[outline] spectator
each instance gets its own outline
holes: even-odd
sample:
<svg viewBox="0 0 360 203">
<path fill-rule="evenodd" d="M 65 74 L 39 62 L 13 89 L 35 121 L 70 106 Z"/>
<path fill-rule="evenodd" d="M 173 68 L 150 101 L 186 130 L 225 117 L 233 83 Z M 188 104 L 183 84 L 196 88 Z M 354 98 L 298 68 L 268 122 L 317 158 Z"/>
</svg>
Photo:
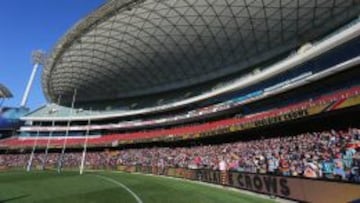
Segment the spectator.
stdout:
<svg viewBox="0 0 360 203">
<path fill-rule="evenodd" d="M 345 180 L 359 182 L 360 150 L 359 129 L 350 128 L 346 131 L 334 131 L 336 130 L 300 134 L 296 136 L 265 139 L 242 142 L 243 141 L 214 145 L 204 145 L 189 147 L 160 147 L 116 150 L 112 151 L 108 150 L 100 152 L 91 152 L 87 153 L 85 167 L 91 169 L 116 169 L 117 165 L 122 165 L 131 166 L 138 165 L 158 167 L 163 171 L 168 167 L 196 168 L 228 170 L 257 173 L 261 173 L 278 174 L 286 176 L 302 176 L 312 178 L 321 178 Z M 0 165 L 12 168 L 25 168 L 29 159 L 29 154 L 0 154 Z M 33 160 L 33 167 L 41 167 L 44 161 L 47 168 L 56 168 L 58 163 L 59 153 L 49 153 L 46 158 L 43 153 L 36 153 Z M 65 153 L 63 160 L 63 166 L 66 168 L 78 168 L 81 161 L 81 153 Z"/>
</svg>

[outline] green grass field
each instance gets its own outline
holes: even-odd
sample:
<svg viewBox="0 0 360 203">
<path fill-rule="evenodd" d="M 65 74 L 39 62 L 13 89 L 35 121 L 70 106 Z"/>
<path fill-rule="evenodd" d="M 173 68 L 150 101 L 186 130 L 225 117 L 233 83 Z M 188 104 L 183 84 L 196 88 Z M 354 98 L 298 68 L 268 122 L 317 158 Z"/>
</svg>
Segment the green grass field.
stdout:
<svg viewBox="0 0 360 203">
<path fill-rule="evenodd" d="M 0 203 L 34 202 L 55 203 L 57 202 L 62 203 L 66 202 L 87 203 L 103 202 L 110 203 L 120 202 L 129 203 L 160 203 L 164 202 L 175 203 L 202 203 L 200 202 L 213 203 L 217 202 L 224 203 L 239 202 L 243 203 L 268 202 L 272 201 L 252 196 L 238 192 L 180 180 L 136 174 L 104 172 L 88 173 L 81 176 L 76 172 L 65 172 L 61 174 L 50 171 L 27 172 L 0 172 Z"/>
</svg>

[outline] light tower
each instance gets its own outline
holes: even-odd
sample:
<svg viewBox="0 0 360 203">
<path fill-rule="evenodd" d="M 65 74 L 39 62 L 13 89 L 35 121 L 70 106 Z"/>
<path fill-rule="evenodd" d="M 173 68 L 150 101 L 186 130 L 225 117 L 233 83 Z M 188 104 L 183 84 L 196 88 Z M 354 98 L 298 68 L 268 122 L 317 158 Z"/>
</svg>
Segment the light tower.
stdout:
<svg viewBox="0 0 360 203">
<path fill-rule="evenodd" d="M 26 106 L 29 95 L 30 90 L 32 86 L 34 79 L 38 69 L 39 65 L 44 65 L 46 57 L 45 56 L 45 52 L 41 50 L 37 50 L 32 52 L 33 68 L 31 75 L 25 90 L 20 106 L 23 107 L 25 107 Z"/>
</svg>

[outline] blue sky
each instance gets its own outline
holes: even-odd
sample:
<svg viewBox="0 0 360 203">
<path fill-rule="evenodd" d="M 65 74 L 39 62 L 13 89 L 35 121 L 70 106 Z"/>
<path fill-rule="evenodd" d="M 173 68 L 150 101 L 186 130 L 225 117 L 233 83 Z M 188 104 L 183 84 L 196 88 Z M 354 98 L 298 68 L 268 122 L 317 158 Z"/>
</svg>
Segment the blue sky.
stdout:
<svg viewBox="0 0 360 203">
<path fill-rule="evenodd" d="M 32 50 L 41 49 L 48 52 L 63 35 L 69 29 L 79 20 L 101 5 L 106 0 L 10 0 L 1 2 L 0 13 L 0 83 L 4 84 L 14 93 L 14 98 L 6 101 L 4 106 L 18 106 L 20 102 L 32 69 L 31 54 Z M 28 106 L 32 109 L 36 108 L 46 103 L 43 94 L 41 86 L 41 69 L 37 75 L 29 97 Z"/>
</svg>

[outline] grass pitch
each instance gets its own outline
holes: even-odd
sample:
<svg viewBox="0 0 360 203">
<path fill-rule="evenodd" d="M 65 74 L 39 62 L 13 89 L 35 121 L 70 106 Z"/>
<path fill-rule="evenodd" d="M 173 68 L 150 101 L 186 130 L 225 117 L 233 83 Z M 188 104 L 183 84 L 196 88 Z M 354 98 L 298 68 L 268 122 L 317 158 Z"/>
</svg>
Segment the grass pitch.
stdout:
<svg viewBox="0 0 360 203">
<path fill-rule="evenodd" d="M 35 171 L 30 173 L 22 172 L 6 172 L 0 173 L 0 203 L 15 203 L 32 202 L 61 203 L 65 202 L 70 203 L 96 203 L 100 202 L 109 203 L 121 202 L 128 203 L 193 203 L 229 203 L 233 202 L 250 203 L 264 203 L 272 201 L 236 192 L 194 183 L 152 176 L 148 176 L 136 174 L 103 172 L 87 173 L 81 176 L 76 172 L 65 172 L 61 174 L 50 171 Z"/>
</svg>

